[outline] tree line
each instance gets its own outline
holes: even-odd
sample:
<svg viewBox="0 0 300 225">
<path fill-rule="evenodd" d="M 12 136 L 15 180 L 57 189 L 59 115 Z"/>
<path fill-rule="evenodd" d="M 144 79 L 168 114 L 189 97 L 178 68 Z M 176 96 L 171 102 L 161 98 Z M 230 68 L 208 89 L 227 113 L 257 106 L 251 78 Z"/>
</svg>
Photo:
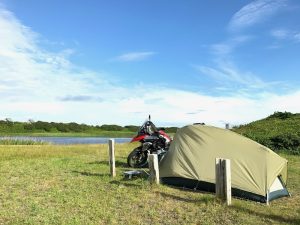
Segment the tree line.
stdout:
<svg viewBox="0 0 300 225">
<path fill-rule="evenodd" d="M 28 120 L 28 122 L 15 122 L 8 118 L 0 121 L 0 133 L 29 133 L 50 132 L 54 133 L 57 132 L 61 132 L 65 133 L 69 132 L 82 133 L 95 133 L 103 131 L 137 132 L 140 126 L 130 125 L 123 126 L 112 124 L 95 125 L 79 124 L 75 122 L 66 123 L 56 122 L 52 122 L 38 121 Z M 166 132 L 175 133 L 178 127 L 166 127 Z"/>
</svg>

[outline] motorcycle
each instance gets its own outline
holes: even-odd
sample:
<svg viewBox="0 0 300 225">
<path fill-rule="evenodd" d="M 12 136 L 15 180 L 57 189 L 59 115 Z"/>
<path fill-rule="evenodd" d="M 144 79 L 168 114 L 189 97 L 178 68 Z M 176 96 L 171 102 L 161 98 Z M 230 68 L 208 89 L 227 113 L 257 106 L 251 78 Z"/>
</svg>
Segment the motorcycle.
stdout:
<svg viewBox="0 0 300 225">
<path fill-rule="evenodd" d="M 136 148 L 129 154 L 127 158 L 127 162 L 128 166 L 136 168 L 140 168 L 148 166 L 148 154 L 154 153 L 158 155 L 158 159 L 161 160 L 164 155 L 168 150 L 171 140 L 171 138 L 165 133 L 163 128 L 158 129 L 151 121 L 150 114 L 148 120 L 140 127 L 136 136 L 132 138 L 131 142 L 139 142 L 142 144 Z"/>
</svg>

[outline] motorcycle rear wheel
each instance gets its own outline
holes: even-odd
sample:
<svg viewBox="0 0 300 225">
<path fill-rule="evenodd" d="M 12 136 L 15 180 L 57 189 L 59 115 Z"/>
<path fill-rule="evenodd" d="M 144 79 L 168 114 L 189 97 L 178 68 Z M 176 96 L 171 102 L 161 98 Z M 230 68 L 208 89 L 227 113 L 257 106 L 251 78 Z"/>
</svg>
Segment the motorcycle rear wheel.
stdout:
<svg viewBox="0 0 300 225">
<path fill-rule="evenodd" d="M 129 167 L 137 168 L 141 168 L 149 166 L 148 165 L 148 156 L 147 152 L 141 150 L 141 147 L 137 147 L 128 155 L 127 159 L 127 163 Z"/>
</svg>

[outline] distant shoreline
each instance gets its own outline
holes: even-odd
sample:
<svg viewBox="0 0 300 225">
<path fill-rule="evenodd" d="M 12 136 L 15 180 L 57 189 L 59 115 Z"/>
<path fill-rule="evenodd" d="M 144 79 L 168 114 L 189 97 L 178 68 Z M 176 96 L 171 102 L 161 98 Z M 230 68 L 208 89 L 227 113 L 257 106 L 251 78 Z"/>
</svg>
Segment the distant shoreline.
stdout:
<svg viewBox="0 0 300 225">
<path fill-rule="evenodd" d="M 130 132 L 110 131 L 104 131 L 106 132 L 92 133 L 80 133 L 68 132 L 54 133 L 50 132 L 32 133 L 0 133 L 0 136 L 3 137 L 23 136 L 26 136 L 31 137 L 29 136 L 35 137 L 39 137 L 37 136 L 44 137 L 111 137 L 130 138 L 134 136 L 135 134 L 135 132 Z"/>
</svg>

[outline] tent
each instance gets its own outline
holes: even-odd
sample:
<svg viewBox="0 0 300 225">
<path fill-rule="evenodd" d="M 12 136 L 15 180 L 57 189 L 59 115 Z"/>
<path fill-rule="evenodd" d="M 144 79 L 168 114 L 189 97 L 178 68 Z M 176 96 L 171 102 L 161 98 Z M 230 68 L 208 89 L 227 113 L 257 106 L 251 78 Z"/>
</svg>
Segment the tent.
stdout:
<svg viewBox="0 0 300 225">
<path fill-rule="evenodd" d="M 160 178 L 163 183 L 176 186 L 195 189 L 212 192 L 215 192 L 215 158 L 225 158 L 231 160 L 231 169 L 232 195 L 261 202 L 267 202 L 283 196 L 290 196 L 286 188 L 287 180 L 287 160 L 281 157 L 268 148 L 250 139 L 229 130 L 210 126 L 198 125 L 190 125 L 179 129 L 176 133 L 169 150 L 159 164 L 160 170 Z"/>
</svg>

